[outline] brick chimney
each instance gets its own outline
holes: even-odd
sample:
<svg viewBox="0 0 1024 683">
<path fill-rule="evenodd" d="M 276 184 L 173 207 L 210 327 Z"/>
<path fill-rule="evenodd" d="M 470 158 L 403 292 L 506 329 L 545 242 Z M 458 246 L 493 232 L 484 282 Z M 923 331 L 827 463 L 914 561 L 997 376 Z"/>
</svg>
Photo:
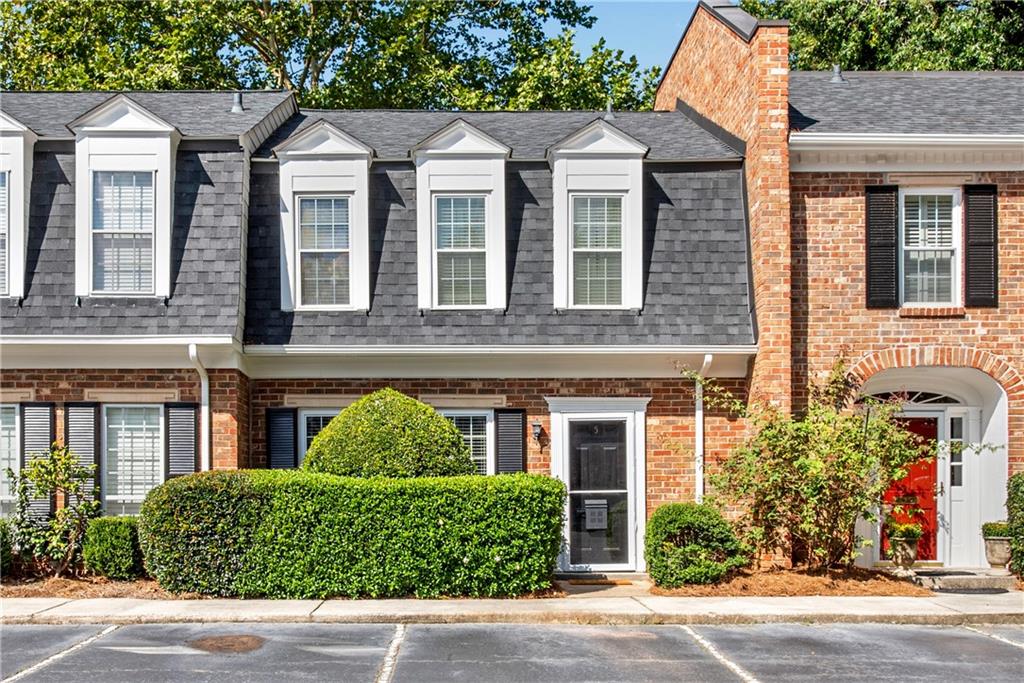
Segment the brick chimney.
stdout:
<svg viewBox="0 0 1024 683">
<path fill-rule="evenodd" d="M 790 280 L 791 266 L 788 134 L 788 21 L 760 21 L 726 0 L 702 0 L 688 24 L 656 92 L 655 110 L 680 110 L 710 128 L 718 127 L 743 142 L 733 142 L 743 149 L 749 211 L 754 298 L 759 338 L 751 385 L 752 395 L 775 402 L 780 407 L 788 410 L 791 404 L 792 381 Z"/>
</svg>

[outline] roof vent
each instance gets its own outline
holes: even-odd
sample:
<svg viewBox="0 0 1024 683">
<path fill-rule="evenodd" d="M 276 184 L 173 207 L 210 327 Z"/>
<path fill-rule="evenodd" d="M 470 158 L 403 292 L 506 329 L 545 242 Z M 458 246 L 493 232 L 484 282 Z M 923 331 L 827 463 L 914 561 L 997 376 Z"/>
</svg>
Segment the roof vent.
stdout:
<svg viewBox="0 0 1024 683">
<path fill-rule="evenodd" d="M 831 83 L 846 83 L 847 81 L 843 75 L 841 68 L 839 64 L 832 64 L 832 76 L 830 80 Z"/>
<path fill-rule="evenodd" d="M 606 105 L 606 110 L 604 114 L 603 119 L 607 121 L 611 121 L 615 119 L 614 114 L 612 110 L 612 99 L 608 98 Z"/>
<path fill-rule="evenodd" d="M 231 110 L 232 113 L 240 113 L 244 111 L 243 105 L 242 92 L 235 92 L 233 96 L 233 102 Z"/>
</svg>

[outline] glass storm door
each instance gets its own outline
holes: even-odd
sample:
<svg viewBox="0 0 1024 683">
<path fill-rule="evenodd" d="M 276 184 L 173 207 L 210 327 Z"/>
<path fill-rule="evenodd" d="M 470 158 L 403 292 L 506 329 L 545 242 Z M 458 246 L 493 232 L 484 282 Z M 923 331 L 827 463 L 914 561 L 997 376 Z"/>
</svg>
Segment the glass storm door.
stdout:
<svg viewBox="0 0 1024 683">
<path fill-rule="evenodd" d="M 567 450 L 569 505 L 569 564 L 575 568 L 606 569 L 633 568 L 633 506 L 631 502 L 632 457 L 630 451 L 630 425 L 627 418 L 569 419 L 567 423 Z"/>
</svg>

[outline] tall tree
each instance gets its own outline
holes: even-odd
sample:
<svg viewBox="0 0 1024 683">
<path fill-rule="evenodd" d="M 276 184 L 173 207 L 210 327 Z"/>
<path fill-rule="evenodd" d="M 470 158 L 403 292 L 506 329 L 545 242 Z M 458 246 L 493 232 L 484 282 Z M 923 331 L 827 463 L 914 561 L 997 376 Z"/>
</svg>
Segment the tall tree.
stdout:
<svg viewBox="0 0 1024 683">
<path fill-rule="evenodd" d="M 761 18 L 786 19 L 790 22 L 791 66 L 796 69 L 827 69 L 835 62 L 850 70 L 1024 70 L 1024 0 L 741 0 L 741 5 L 750 13 Z"/>
<path fill-rule="evenodd" d="M 294 90 L 305 107 L 477 108 L 600 107 L 611 96 L 619 107 L 650 107 L 657 70 L 642 71 L 636 61 L 599 43 L 586 58 L 574 48 L 571 29 L 594 25 L 590 9 L 572 0 L 303 0 L 153 0 L 82 3 L 72 0 L 20 0 L 0 4 L 0 86 L 11 89 L 280 87 Z M 546 36 L 551 26 L 562 32 L 553 39 Z"/>
</svg>

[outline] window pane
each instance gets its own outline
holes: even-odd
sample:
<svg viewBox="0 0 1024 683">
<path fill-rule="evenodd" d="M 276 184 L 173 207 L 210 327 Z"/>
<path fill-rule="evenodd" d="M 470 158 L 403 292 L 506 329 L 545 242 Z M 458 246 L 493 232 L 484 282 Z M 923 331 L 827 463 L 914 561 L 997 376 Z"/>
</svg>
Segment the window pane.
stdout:
<svg viewBox="0 0 1024 683">
<path fill-rule="evenodd" d="M 349 251 L 341 252 L 309 252 L 301 254 L 302 305 L 347 305 L 349 301 Z"/>
<path fill-rule="evenodd" d="M 621 305 L 622 297 L 621 268 L 621 252 L 575 252 L 573 260 L 573 297 L 575 305 Z"/>
<path fill-rule="evenodd" d="M 437 197 L 435 217 L 436 225 L 436 243 L 438 249 L 484 249 L 486 241 L 485 201 L 483 197 Z"/>
<path fill-rule="evenodd" d="M 954 250 L 909 250 L 904 252 L 904 301 L 914 303 L 951 303 L 953 299 L 953 282 L 952 278 Z"/>
<path fill-rule="evenodd" d="M 448 417 L 462 433 L 465 441 L 471 452 L 471 457 L 476 465 L 478 474 L 487 475 L 487 460 L 488 454 L 486 428 L 487 422 L 487 415 L 482 414 L 478 415 L 457 415 Z"/>
<path fill-rule="evenodd" d="M 905 195 L 904 200 L 904 245 L 910 247 L 949 248 L 953 246 L 953 197 L 949 195 Z"/>
<path fill-rule="evenodd" d="M 621 197 L 575 197 L 573 201 L 573 248 L 616 249 L 621 248 L 622 217 Z"/>
<path fill-rule="evenodd" d="M 8 215 L 8 173 L 0 173 L 0 295 L 6 295 L 8 291 L 8 224 L 9 220 Z"/>
<path fill-rule="evenodd" d="M 98 233 L 93 235 L 93 289 L 97 291 L 110 292 L 147 292 L 152 290 L 152 233 Z"/>
<path fill-rule="evenodd" d="M 152 272 L 153 268 L 153 174 L 149 172 L 96 172 L 94 176 L 93 195 L 93 289 L 102 292 L 148 292 L 153 290 Z"/>
<path fill-rule="evenodd" d="M 7 514 L 13 511 L 13 496 L 12 483 L 6 475 L 6 469 L 10 468 L 17 474 L 20 463 L 20 456 L 17 438 L 17 406 L 0 406 L 0 499 L 6 499 L 0 505 L 0 513 Z"/>
<path fill-rule="evenodd" d="M 137 232 L 153 230 L 153 174 L 149 172 L 95 172 L 94 177 L 93 230 L 117 230 Z"/>
<path fill-rule="evenodd" d="M 349 205 L 348 198 L 341 198 L 304 198 L 300 200 L 300 249 L 349 249 Z"/>
<path fill-rule="evenodd" d="M 305 445 L 306 451 L 310 447 L 314 439 L 327 425 L 336 415 L 305 415 L 305 437 L 306 441 Z"/>
<path fill-rule="evenodd" d="M 132 511 L 136 506 L 125 506 L 121 503 L 140 503 L 147 493 L 162 481 L 162 449 L 160 433 L 160 407 L 128 406 L 123 407 L 106 407 L 106 445 L 102 492 L 107 512 L 123 513 Z"/>
<path fill-rule="evenodd" d="M 444 252 L 437 255 L 438 265 L 438 304 L 446 306 L 471 305 L 486 305 L 486 252 Z"/>
</svg>

